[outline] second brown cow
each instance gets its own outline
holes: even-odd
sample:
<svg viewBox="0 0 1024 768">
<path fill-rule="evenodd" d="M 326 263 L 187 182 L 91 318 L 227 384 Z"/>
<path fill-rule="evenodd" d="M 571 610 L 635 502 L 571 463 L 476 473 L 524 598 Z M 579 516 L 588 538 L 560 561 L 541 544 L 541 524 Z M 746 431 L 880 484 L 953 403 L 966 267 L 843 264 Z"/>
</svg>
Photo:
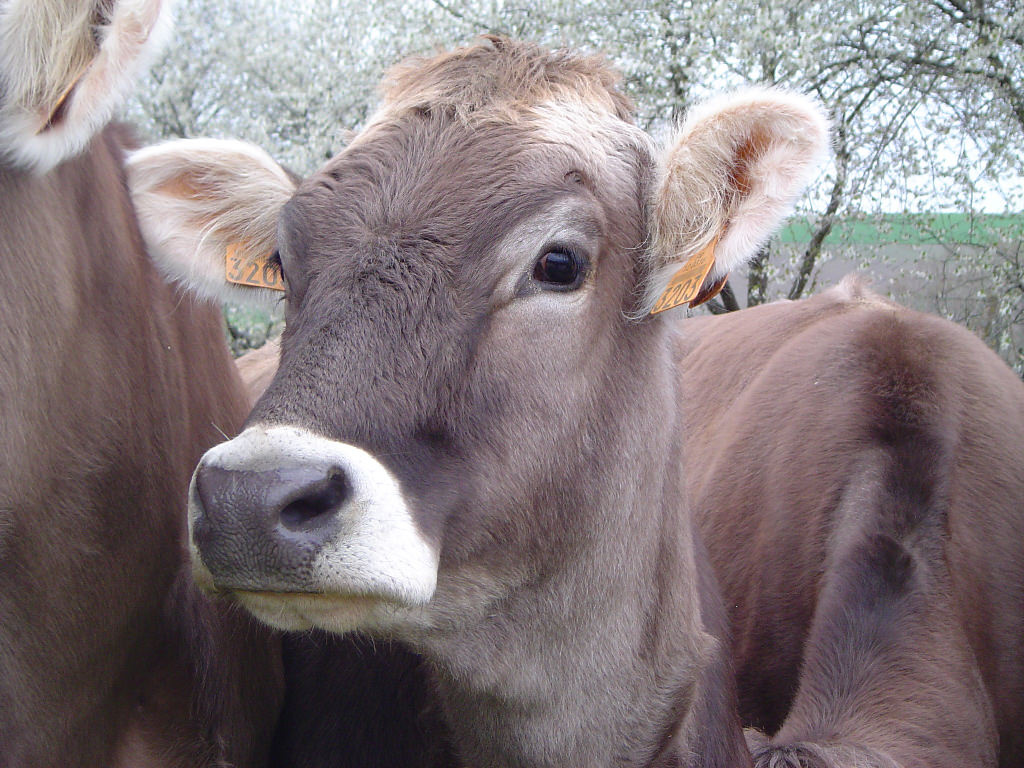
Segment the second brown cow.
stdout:
<svg viewBox="0 0 1024 768">
<path fill-rule="evenodd" d="M 888 303 L 849 280 L 810 300 L 772 304 L 721 317 L 687 321 L 681 335 L 680 369 L 689 398 L 685 401 L 686 461 L 690 500 L 729 607 L 743 719 L 774 738 L 756 749 L 764 764 L 807 766 L 1024 766 L 1024 532 L 1024 383 L 971 333 L 948 322 Z"/>
<path fill-rule="evenodd" d="M 257 768 L 265 764 L 281 695 L 279 643 L 272 633 L 229 605 L 215 605 L 195 588 L 187 558 L 185 504 L 190 472 L 204 451 L 241 425 L 248 405 L 224 343 L 220 311 L 169 286 L 148 259 L 125 183 L 124 155 L 135 143 L 123 128 L 104 126 L 168 24 L 169 10 L 162 0 L 0 0 L 0 767 L 9 768 Z"/>
</svg>

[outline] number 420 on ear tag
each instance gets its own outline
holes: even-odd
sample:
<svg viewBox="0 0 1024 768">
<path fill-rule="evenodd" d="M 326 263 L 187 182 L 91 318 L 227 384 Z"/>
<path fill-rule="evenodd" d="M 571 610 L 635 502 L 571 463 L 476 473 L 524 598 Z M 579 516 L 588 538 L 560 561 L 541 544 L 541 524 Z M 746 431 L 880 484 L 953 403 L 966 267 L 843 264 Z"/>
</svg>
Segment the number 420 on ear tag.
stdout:
<svg viewBox="0 0 1024 768">
<path fill-rule="evenodd" d="M 717 238 L 692 257 L 675 273 L 651 310 L 652 315 L 678 306 L 696 298 L 715 260 L 715 249 L 717 242 Z"/>
<path fill-rule="evenodd" d="M 280 270 L 275 265 L 271 264 L 266 256 L 249 259 L 240 254 L 242 243 L 233 243 L 227 246 L 225 258 L 225 275 L 228 282 L 235 284 L 281 291 L 285 291 L 285 285 Z"/>
</svg>

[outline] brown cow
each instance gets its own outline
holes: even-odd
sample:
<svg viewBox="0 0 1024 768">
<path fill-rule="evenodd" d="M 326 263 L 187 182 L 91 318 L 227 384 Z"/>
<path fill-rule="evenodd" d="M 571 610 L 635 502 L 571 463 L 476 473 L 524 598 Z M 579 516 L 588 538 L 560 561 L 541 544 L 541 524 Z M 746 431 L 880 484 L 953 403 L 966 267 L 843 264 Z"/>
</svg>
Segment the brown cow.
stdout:
<svg viewBox="0 0 1024 768">
<path fill-rule="evenodd" d="M 193 586 L 187 564 L 185 502 L 190 471 L 204 450 L 240 425 L 247 405 L 226 350 L 218 312 L 167 286 L 147 259 L 124 181 L 124 131 L 98 128 L 107 120 L 166 14 L 158 1 L 53 2 L 6 0 L 0 3 L 0 435 L 0 764 L 5 768 L 106 768 L 110 766 L 253 766 L 263 764 L 279 701 L 279 655 L 268 633 L 235 612 L 212 607 Z"/>
<path fill-rule="evenodd" d="M 872 295 L 851 280 L 808 301 L 779 303 L 725 317 L 688 319 L 679 337 L 679 363 L 686 391 L 686 468 L 692 503 L 729 599 L 743 720 L 777 737 L 775 747 L 758 744 L 761 763 L 784 765 L 1022 765 L 1023 702 L 1018 690 L 1024 656 L 1020 609 L 1024 587 L 1021 562 L 1024 436 L 1024 394 L 1019 379 L 974 337 L 954 325 L 904 309 Z M 290 638 L 287 646 L 292 699 L 276 748 L 300 765 L 358 765 L 321 757 L 328 744 L 340 750 L 369 739 L 391 745 L 405 766 L 447 764 L 437 756 L 439 724 L 418 665 L 395 650 L 323 639 Z M 871 406 L 874 397 L 896 394 L 877 373 L 913 384 L 903 402 L 910 410 L 949 417 L 961 451 L 959 472 L 936 460 L 946 449 L 902 423 L 894 431 L 913 441 L 911 455 L 886 454 L 874 439 L 848 440 L 849 434 L 877 428 L 866 416 L 900 412 Z M 892 519 L 883 502 L 894 494 L 928 495 L 952 481 L 964 484 L 953 493 L 961 503 L 928 511 L 938 519 Z M 906 607 L 880 620 L 861 604 L 831 598 L 834 585 L 850 577 L 862 601 L 895 576 L 914 582 L 897 591 Z M 877 691 L 868 677 L 853 693 L 843 679 L 856 661 L 840 642 L 847 632 L 871 650 L 886 687 Z M 258 398 L 276 373 L 280 345 L 275 341 L 239 360 Z M 912 530 L 922 524 L 960 528 L 950 565 L 927 555 L 932 542 Z M 894 541 L 909 541 L 908 555 L 938 574 L 907 574 L 871 565 L 896 551 Z M 984 619 L 975 601 L 949 600 L 940 587 L 955 578 L 959 595 L 1012 593 L 1009 604 L 989 606 Z M 965 530 L 973 525 L 985 529 L 998 566 L 979 570 L 980 558 Z M 350 725 L 372 696 L 383 722 L 367 737 Z M 867 365 L 867 357 L 883 351 L 888 356 L 877 369 Z M 850 474 L 874 453 L 883 461 Z M 814 597 L 826 583 L 830 591 L 814 605 Z M 992 629 L 991 621 L 1005 622 L 1009 632 Z M 302 719 L 308 711 L 319 713 L 314 723 Z M 785 617 L 784 625 L 763 618 Z M 863 405 L 850 409 L 851 396 Z"/>
<path fill-rule="evenodd" d="M 775 737 L 758 751 L 765 765 L 1024 767 L 1024 383 L 972 334 L 939 318 L 916 313 L 880 299 L 849 281 L 808 301 L 776 303 L 713 319 L 690 320 L 682 331 L 678 362 L 684 389 L 685 456 L 690 497 L 729 607 L 743 719 Z"/>
<path fill-rule="evenodd" d="M 194 542 L 211 582 L 278 627 L 359 630 L 400 640 L 425 658 L 455 750 L 468 764 L 481 766 L 742 765 L 750 763 L 737 716 L 720 601 L 684 503 L 670 322 L 629 320 L 655 302 L 678 263 L 722 234 L 716 251 L 726 269 L 748 257 L 784 215 L 825 143 L 825 122 L 813 104 L 787 94 L 756 90 L 703 110 L 664 154 L 628 118 L 628 105 L 603 61 L 497 40 L 395 71 L 387 103 L 348 149 L 281 202 L 284 171 L 252 147 L 232 142 L 190 141 L 142 150 L 130 160 L 130 178 L 144 231 L 155 255 L 198 291 L 220 291 L 227 245 L 257 253 L 277 240 L 289 288 L 280 368 L 241 436 L 206 455 L 195 482 Z M 657 245 L 645 249 L 654 215 L 661 218 Z"/>
<path fill-rule="evenodd" d="M 280 353 L 280 339 L 272 339 L 261 347 L 249 351 L 235 360 L 235 363 L 252 406 L 260 398 L 276 374 Z"/>
<path fill-rule="evenodd" d="M 665 152 L 633 126 L 609 71 L 591 59 L 501 40 L 394 69 L 385 104 L 348 148 L 300 186 L 280 212 L 276 244 L 289 287 L 279 370 L 239 436 L 207 453 L 194 476 L 190 516 L 198 574 L 274 625 L 397 638 L 423 660 L 400 660 L 407 680 L 428 676 L 439 712 L 425 702 L 427 725 L 444 720 L 453 751 L 472 765 L 743 765 L 749 761 L 740 744 L 712 570 L 693 522 L 695 511 L 724 584 L 736 633 L 742 715 L 776 738 L 751 737 L 763 766 L 1022 765 L 1013 726 L 1021 703 L 1019 579 L 1021 386 L 975 339 L 949 325 L 855 294 L 765 309 L 749 344 L 724 330 L 735 318 L 687 324 L 648 310 L 661 303 L 673 274 L 714 252 L 706 286 L 751 256 L 778 223 L 824 143 L 825 121 L 802 99 L 772 91 L 750 92 L 698 109 Z M 184 142 L 145 151 L 131 160 L 144 223 L 173 197 L 181 218 L 143 227 L 164 262 L 200 291 L 218 291 L 225 246 L 259 237 L 252 251 L 268 246 L 270 231 L 237 226 L 269 211 L 265 197 L 234 194 L 241 183 L 276 191 L 281 172 L 270 159 L 243 145 Z M 359 649 L 337 642 L 334 670 L 308 645 L 291 655 L 293 679 L 312 686 L 305 734 L 313 736 L 330 695 L 314 683 L 358 680 Z M 957 476 L 996 463 L 992 481 L 970 486 L 991 509 L 974 530 L 953 512 Z M 834 307 L 863 309 L 861 334 L 830 336 L 855 314 Z M 826 317 L 808 339 L 798 335 L 809 314 L 823 306 Z M 998 413 L 1009 414 L 993 445 L 978 441 Z M 316 764 L 357 765 L 360 753 L 326 758 Z M 788 430 L 790 452 L 772 455 L 774 437 Z M 207 221 L 205 236 L 182 244 L 195 221 Z M 951 679 L 937 685 L 937 658 Z"/>
</svg>

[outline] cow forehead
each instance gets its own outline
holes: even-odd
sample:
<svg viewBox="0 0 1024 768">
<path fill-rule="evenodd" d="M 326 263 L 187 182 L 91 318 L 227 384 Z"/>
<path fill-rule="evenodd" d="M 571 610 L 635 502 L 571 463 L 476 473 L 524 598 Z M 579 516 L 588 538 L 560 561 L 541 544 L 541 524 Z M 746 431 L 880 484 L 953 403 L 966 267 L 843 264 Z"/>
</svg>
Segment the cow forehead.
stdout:
<svg viewBox="0 0 1024 768">
<path fill-rule="evenodd" d="M 592 91 L 545 94 L 546 98 L 535 102 L 500 101 L 465 116 L 454 106 L 444 110 L 421 105 L 415 108 L 385 104 L 371 119 L 364 130 L 357 135 L 350 146 L 357 146 L 377 140 L 382 128 L 403 124 L 412 116 L 449 114 L 449 130 L 461 130 L 469 134 L 482 133 L 491 136 L 504 135 L 505 140 L 521 147 L 560 147 L 577 160 L 576 167 L 600 182 L 615 182 L 631 176 L 636 158 L 649 162 L 655 155 L 655 146 L 651 137 L 603 99 L 597 98 Z"/>
<path fill-rule="evenodd" d="M 385 101 L 378 113 L 379 119 L 409 111 L 448 111 L 466 123 L 490 119 L 512 119 L 531 105 L 551 101 L 561 102 L 581 99 L 628 122 L 632 104 L 618 89 L 619 76 L 601 56 L 589 56 L 566 50 L 547 50 L 535 44 L 518 41 L 493 40 L 430 57 L 413 57 L 392 68 L 385 77 L 383 89 Z"/>
<path fill-rule="evenodd" d="M 643 207 L 646 181 L 654 162 L 654 143 L 646 133 L 599 105 L 580 99 L 535 104 L 514 115 L 494 113 L 468 122 L 449 114 L 416 112 L 391 113 L 388 120 L 376 119 L 342 152 L 301 185 L 282 229 L 289 230 L 298 225 L 334 228 L 346 221 L 376 235 L 399 226 L 408 232 L 450 229 L 443 239 L 453 245 L 480 226 L 494 234 L 499 209 L 504 224 L 533 212 L 533 201 L 554 195 L 572 177 L 592 191 L 614 220 Z"/>
<path fill-rule="evenodd" d="M 603 153 L 626 147 L 650 149 L 648 137 L 632 123 L 632 103 L 618 88 L 620 74 L 602 57 L 565 50 L 548 50 L 531 43 L 490 38 L 481 43 L 430 57 L 413 57 L 388 70 L 382 86 L 383 102 L 356 141 L 372 140 L 376 127 L 402 121 L 414 114 L 449 117 L 469 130 L 491 125 L 529 126 L 533 141 L 563 144 L 573 148 L 590 161 L 588 170 L 597 172 L 603 164 L 599 160 Z"/>
<path fill-rule="evenodd" d="M 351 205 L 362 226 L 376 232 L 391 231 L 395 222 L 423 224 L 458 217 L 464 231 L 481 222 L 495 202 L 515 204 L 517 196 L 528 198 L 540 187 L 557 185 L 567 173 L 578 172 L 603 202 L 637 208 L 639 189 L 655 154 L 649 137 L 632 123 L 630 100 L 618 90 L 619 75 L 602 57 L 561 50 L 551 51 L 530 43 L 491 38 L 474 45 L 433 56 L 408 59 L 387 72 L 382 90 L 385 100 L 348 147 L 299 189 L 298 197 L 308 195 L 303 211 Z M 335 215 L 318 212 L 311 223 L 322 224 Z"/>
<path fill-rule="evenodd" d="M 597 105 L 581 99 L 542 102 L 528 112 L 536 140 L 547 145 L 570 148 L 579 159 L 580 168 L 609 199 L 620 200 L 635 196 L 637 182 L 653 164 L 656 153 L 655 144 L 649 135 L 630 122 L 625 121 Z"/>
</svg>

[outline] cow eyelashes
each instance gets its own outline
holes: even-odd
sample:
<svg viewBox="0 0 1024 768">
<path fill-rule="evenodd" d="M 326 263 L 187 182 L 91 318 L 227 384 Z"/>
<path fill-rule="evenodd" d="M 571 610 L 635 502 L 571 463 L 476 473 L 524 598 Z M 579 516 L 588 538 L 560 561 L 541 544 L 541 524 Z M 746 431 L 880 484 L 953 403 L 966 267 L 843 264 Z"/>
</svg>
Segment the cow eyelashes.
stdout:
<svg viewBox="0 0 1024 768">
<path fill-rule="evenodd" d="M 288 287 L 288 279 L 283 267 L 283 261 L 279 249 L 275 249 L 267 260 L 268 265 L 277 272 Z"/>
<path fill-rule="evenodd" d="M 544 290 L 567 291 L 574 290 L 580 286 L 585 278 L 588 264 L 586 259 L 573 249 L 562 247 L 553 247 L 546 250 L 535 262 L 531 277 Z"/>
</svg>

